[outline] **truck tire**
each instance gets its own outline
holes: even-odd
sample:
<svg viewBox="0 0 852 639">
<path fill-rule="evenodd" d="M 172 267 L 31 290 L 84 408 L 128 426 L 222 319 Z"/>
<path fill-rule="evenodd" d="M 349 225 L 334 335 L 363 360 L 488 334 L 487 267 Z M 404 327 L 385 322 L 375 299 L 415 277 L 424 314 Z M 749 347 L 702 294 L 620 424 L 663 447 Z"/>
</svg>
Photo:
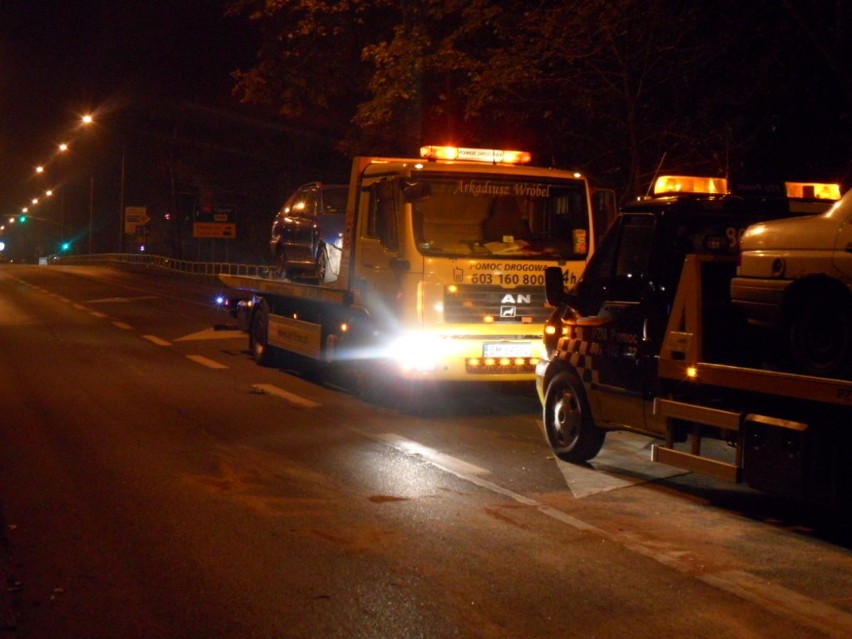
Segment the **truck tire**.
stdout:
<svg viewBox="0 0 852 639">
<path fill-rule="evenodd" d="M 579 379 L 573 372 L 564 371 L 557 374 L 548 384 L 543 411 L 545 432 L 551 448 L 556 456 L 561 460 L 574 463 L 583 463 L 595 457 L 602 447 L 606 436 L 606 431 L 596 426 L 593 420 L 585 390 Z"/>
<path fill-rule="evenodd" d="M 268 344 L 269 324 L 269 311 L 267 303 L 264 300 L 256 304 L 252 314 L 249 332 L 249 346 L 252 356 L 256 363 L 262 366 L 272 366 L 275 362 L 274 348 Z"/>
<path fill-rule="evenodd" d="M 816 376 L 827 377 L 843 376 L 849 373 L 850 355 L 852 351 L 852 305 L 847 294 L 824 290 L 810 292 L 799 300 L 791 314 L 789 329 L 789 342 L 790 352 L 796 369 L 803 373 Z"/>
</svg>

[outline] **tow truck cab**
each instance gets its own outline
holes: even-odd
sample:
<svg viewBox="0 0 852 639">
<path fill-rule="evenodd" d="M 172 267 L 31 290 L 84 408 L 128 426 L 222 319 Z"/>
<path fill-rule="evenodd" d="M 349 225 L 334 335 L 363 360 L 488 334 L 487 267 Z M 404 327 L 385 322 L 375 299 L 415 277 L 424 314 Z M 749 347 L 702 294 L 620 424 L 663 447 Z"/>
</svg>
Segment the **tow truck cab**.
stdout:
<svg viewBox="0 0 852 639">
<path fill-rule="evenodd" d="M 694 352 L 701 361 L 735 367 L 759 366 L 764 351 L 745 317 L 731 302 L 730 283 L 736 273 L 740 235 L 751 224 L 800 214 L 796 202 L 772 189 L 749 187 L 749 197 L 730 192 L 726 179 L 664 176 L 657 180 L 654 197 L 624 205 L 573 290 L 566 290 L 560 272 L 550 268 L 546 275 L 547 298 L 554 310 L 543 331 L 547 357 L 536 369 L 537 391 L 543 406 L 546 434 L 555 454 L 566 461 L 586 462 L 599 452 L 607 430 L 632 430 L 659 437 L 672 438 L 671 421 L 657 409 L 656 398 L 709 404 L 728 393 L 660 375 L 661 351 L 666 350 L 673 359 L 687 359 L 687 351 Z M 701 331 L 672 330 L 672 315 L 685 305 L 686 313 L 699 314 Z M 686 291 L 681 278 L 688 257 L 702 266 L 691 291 Z"/>
</svg>

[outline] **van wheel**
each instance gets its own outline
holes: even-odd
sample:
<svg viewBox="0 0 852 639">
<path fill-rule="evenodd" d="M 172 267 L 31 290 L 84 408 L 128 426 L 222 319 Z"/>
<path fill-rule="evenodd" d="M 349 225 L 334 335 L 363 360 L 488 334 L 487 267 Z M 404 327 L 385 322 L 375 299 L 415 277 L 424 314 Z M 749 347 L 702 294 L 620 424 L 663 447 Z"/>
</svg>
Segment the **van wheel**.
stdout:
<svg viewBox="0 0 852 639">
<path fill-rule="evenodd" d="M 574 373 L 566 371 L 558 374 L 552 379 L 547 389 L 543 414 L 546 435 L 551 448 L 556 456 L 564 461 L 575 463 L 585 462 L 595 457 L 602 447 L 606 436 L 606 431 L 598 427 L 594 423 L 583 385 Z"/>
<path fill-rule="evenodd" d="M 269 326 L 269 310 L 266 302 L 262 301 L 256 305 L 251 319 L 251 324 L 249 332 L 249 347 L 253 358 L 260 366 L 272 366 L 275 362 L 275 357 L 274 348 L 268 344 Z"/>
<path fill-rule="evenodd" d="M 285 253 L 283 249 L 278 249 L 275 254 L 272 266 L 270 270 L 270 274 L 273 279 L 286 279 L 288 275 L 287 261 Z"/>
<path fill-rule="evenodd" d="M 791 355 L 798 370 L 804 373 L 817 376 L 836 376 L 848 372 L 852 347 L 852 303 L 841 295 L 833 294 L 821 294 L 815 292 L 804 297 L 797 305 L 791 317 L 789 332 L 789 342 Z"/>
<path fill-rule="evenodd" d="M 327 250 L 325 246 L 320 246 L 316 259 L 316 276 L 318 284 L 322 285 L 322 284 L 326 283 L 328 268 L 328 261 Z"/>
</svg>

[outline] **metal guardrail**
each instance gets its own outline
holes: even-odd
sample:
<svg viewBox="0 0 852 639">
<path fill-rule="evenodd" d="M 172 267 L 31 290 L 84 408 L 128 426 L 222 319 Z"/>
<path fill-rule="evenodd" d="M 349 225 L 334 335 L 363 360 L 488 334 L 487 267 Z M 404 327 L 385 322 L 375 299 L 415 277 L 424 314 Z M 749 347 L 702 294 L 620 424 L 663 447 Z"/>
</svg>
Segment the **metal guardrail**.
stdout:
<svg viewBox="0 0 852 639">
<path fill-rule="evenodd" d="M 216 277 L 220 274 L 257 276 L 267 277 L 270 269 L 269 265 L 240 264 L 223 262 L 195 262 L 154 255 L 137 254 L 107 253 L 98 254 L 63 256 L 57 256 L 49 263 L 56 264 L 91 264 L 116 263 L 162 269 L 186 274 Z"/>
</svg>

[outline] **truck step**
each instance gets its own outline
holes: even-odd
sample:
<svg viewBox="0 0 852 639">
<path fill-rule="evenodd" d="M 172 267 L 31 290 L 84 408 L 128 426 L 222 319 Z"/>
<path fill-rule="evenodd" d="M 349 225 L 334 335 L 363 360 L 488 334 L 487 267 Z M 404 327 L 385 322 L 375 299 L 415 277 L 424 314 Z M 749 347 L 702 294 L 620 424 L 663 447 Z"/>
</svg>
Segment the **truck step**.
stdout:
<svg viewBox="0 0 852 639">
<path fill-rule="evenodd" d="M 714 477 L 720 479 L 737 483 L 741 481 L 741 469 L 736 465 L 700 456 L 659 445 L 652 445 L 651 456 L 653 461 Z"/>
</svg>

